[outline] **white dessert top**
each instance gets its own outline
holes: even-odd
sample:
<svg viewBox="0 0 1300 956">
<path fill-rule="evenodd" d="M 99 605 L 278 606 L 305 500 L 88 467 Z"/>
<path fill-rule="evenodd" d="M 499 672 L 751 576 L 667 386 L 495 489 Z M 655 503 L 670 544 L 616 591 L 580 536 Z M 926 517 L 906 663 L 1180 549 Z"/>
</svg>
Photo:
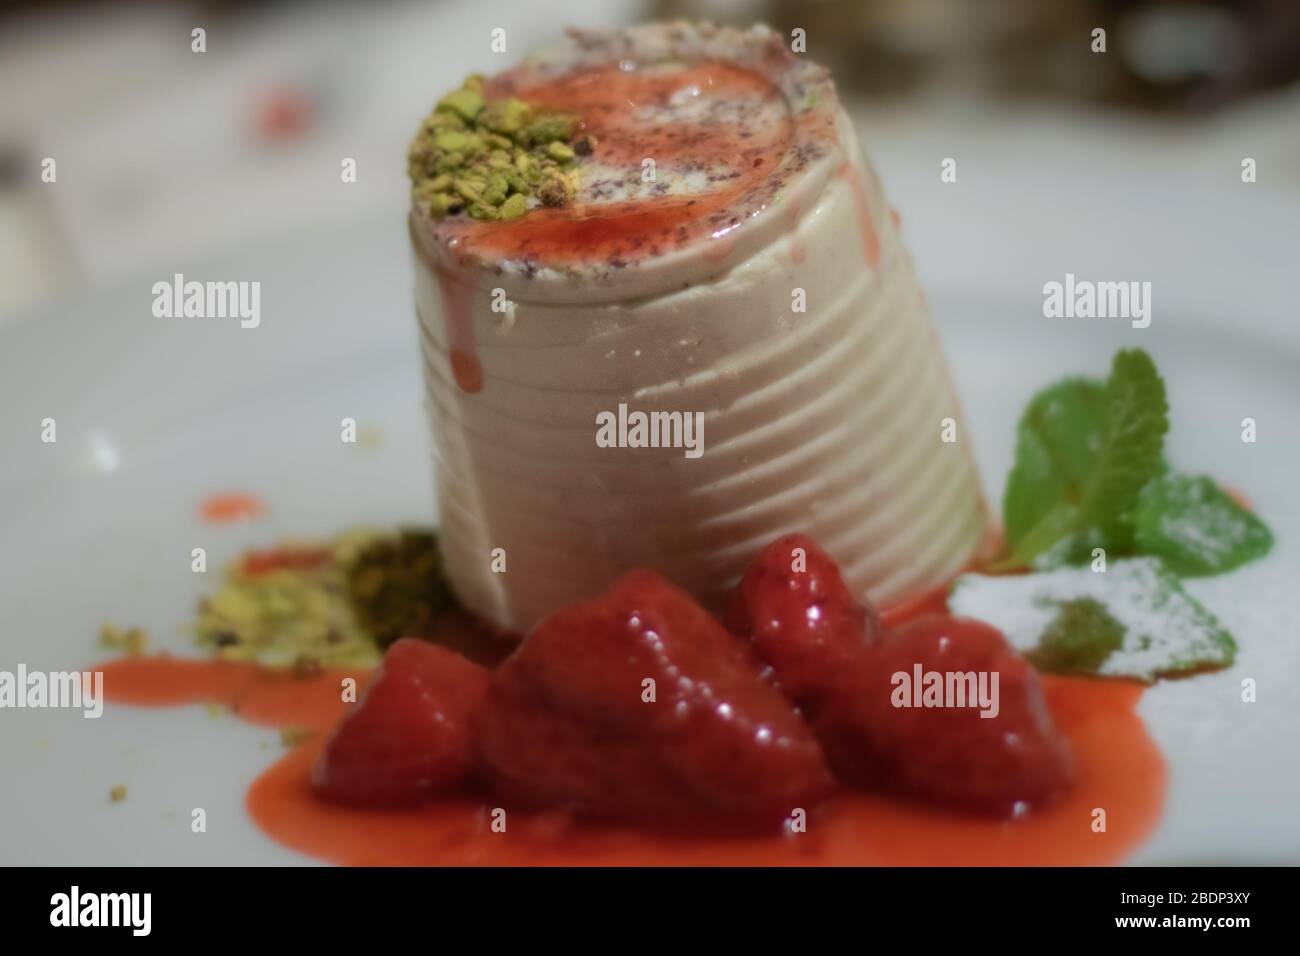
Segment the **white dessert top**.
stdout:
<svg viewBox="0 0 1300 956">
<path fill-rule="evenodd" d="M 514 181 L 530 160 L 507 164 L 510 154 L 502 149 L 495 160 L 514 185 L 495 194 L 496 205 L 473 203 L 480 178 L 461 200 L 445 175 L 435 184 L 440 153 L 431 146 L 412 152 L 414 191 L 412 226 L 419 247 L 437 267 L 476 285 L 529 283 L 525 298 L 616 297 L 666 291 L 715 273 L 748 257 L 790 226 L 789 217 L 771 214 L 778 205 L 807 210 L 834 171 L 846 167 L 844 123 L 829 72 L 788 47 L 783 37 L 762 25 L 747 30 L 679 22 L 641 26 L 614 33 L 569 32 L 567 41 L 475 86 L 468 115 L 512 100 L 536 117 L 571 116 L 575 139 L 538 153 L 560 195 L 541 195 Z M 489 140 L 512 145 L 488 129 Z"/>
</svg>

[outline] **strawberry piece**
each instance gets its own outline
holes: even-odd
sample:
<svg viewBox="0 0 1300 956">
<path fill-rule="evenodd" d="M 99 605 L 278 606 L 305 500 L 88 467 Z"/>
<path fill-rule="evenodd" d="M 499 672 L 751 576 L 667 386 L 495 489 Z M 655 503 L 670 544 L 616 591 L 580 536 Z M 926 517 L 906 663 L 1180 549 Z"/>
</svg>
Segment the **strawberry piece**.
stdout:
<svg viewBox="0 0 1300 956">
<path fill-rule="evenodd" d="M 338 802 L 366 806 L 390 806 L 416 803 L 431 796 L 459 788 L 467 782 L 474 768 L 474 749 L 470 734 L 470 715 L 485 696 L 490 672 L 453 652 L 421 640 L 404 637 L 390 646 L 376 675 L 353 710 L 334 728 L 313 771 L 313 784 L 320 794 Z"/>
<path fill-rule="evenodd" d="M 775 824 L 798 807 L 809 808 L 829 791 L 831 780 L 817 742 L 789 703 L 765 680 L 750 649 L 677 588 L 649 570 L 629 572 L 599 599 L 563 609 L 542 623 L 493 675 L 486 703 L 475 716 L 481 755 L 490 780 L 501 794 L 528 805 L 566 808 L 595 815 L 669 826 L 700 823 L 742 825 Z"/>
<path fill-rule="evenodd" d="M 813 724 L 836 775 L 851 785 L 890 789 L 976 811 L 1006 814 L 1049 798 L 1071 782 L 1073 766 L 1068 743 L 1053 723 L 1036 673 L 996 629 L 972 620 L 932 614 L 888 632 L 873 652 L 872 666 L 857 668 L 843 678 Z M 952 699 L 937 698 L 948 706 L 915 706 L 917 665 L 924 674 L 987 674 L 986 690 L 992 691 L 991 675 L 997 673 L 996 716 L 982 717 L 979 705 L 955 706 Z"/>
<path fill-rule="evenodd" d="M 734 592 L 727 619 L 730 629 L 751 639 L 761 658 L 772 666 L 776 680 L 809 720 L 833 771 L 842 782 L 861 788 L 892 790 L 977 810 L 1004 813 L 1023 803 L 1046 799 L 1069 783 L 1073 771 L 1068 746 L 1050 718 L 1036 674 L 995 629 L 977 622 L 931 614 L 881 636 L 879 621 L 846 587 L 835 563 L 808 536 L 790 535 L 773 542 L 756 557 Z M 924 673 L 998 673 L 998 716 L 981 718 L 979 707 L 895 707 L 895 673 L 914 681 L 916 664 Z"/>
<path fill-rule="evenodd" d="M 727 616 L 729 630 L 751 639 L 760 657 L 771 666 L 782 689 L 812 719 L 820 709 L 824 698 L 845 673 L 863 666 L 873 645 L 879 638 L 880 629 L 874 613 L 860 603 L 844 582 L 836 564 L 809 536 L 793 533 L 770 543 L 753 561 L 734 592 Z"/>
</svg>

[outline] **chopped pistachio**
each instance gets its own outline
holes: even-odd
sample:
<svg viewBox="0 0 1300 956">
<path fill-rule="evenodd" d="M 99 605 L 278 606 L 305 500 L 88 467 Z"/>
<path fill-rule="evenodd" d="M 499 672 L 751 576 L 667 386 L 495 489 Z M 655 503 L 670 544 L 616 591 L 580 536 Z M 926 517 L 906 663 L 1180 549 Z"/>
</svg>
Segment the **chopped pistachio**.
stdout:
<svg viewBox="0 0 1300 956">
<path fill-rule="evenodd" d="M 574 117 L 561 114 L 549 114 L 540 118 L 527 129 L 527 139 L 533 145 L 543 145 L 553 142 L 564 141 L 570 139 L 574 132 L 576 124 Z"/>
<path fill-rule="evenodd" d="M 283 669 L 302 680 L 319 678 L 326 668 L 368 666 L 377 662 L 382 649 L 400 637 L 419 637 L 441 643 L 440 628 L 444 615 L 455 613 L 455 603 L 444 577 L 435 533 L 414 528 L 380 535 L 365 529 L 348 532 L 327 541 L 285 542 L 274 550 L 287 555 L 312 557 L 312 562 L 292 561 L 278 568 L 249 563 L 250 553 L 227 567 L 221 591 L 199 602 L 198 640 L 220 659 L 252 661 Z M 209 701 L 209 713 L 223 713 L 223 706 Z"/>
<path fill-rule="evenodd" d="M 465 155 L 459 152 L 441 153 L 435 161 L 433 172 L 438 175 L 454 172 L 464 166 L 466 159 Z"/>
<path fill-rule="evenodd" d="M 573 168 L 577 155 L 590 155 L 594 142 L 589 136 L 569 144 L 581 124 L 575 116 L 550 112 L 538 114 L 531 105 L 513 96 L 488 102 L 482 77 L 469 77 L 460 89 L 441 98 L 433 114 L 424 120 L 407 156 L 414 202 L 436 220 L 462 212 L 472 218 L 485 221 L 517 217 L 527 212 L 534 196 L 545 205 L 566 205 L 576 196 L 577 178 Z M 503 213 L 502 206 L 515 196 L 522 197 Z"/>
<path fill-rule="evenodd" d="M 422 121 L 421 134 L 430 134 L 439 130 L 463 130 L 467 128 L 467 122 L 454 112 L 442 111 L 431 114 Z"/>
<path fill-rule="evenodd" d="M 421 168 L 428 166 L 431 160 L 436 158 L 436 151 L 431 142 L 425 140 L 421 140 L 414 143 L 408 154 L 408 168 L 412 167 Z"/>
<path fill-rule="evenodd" d="M 433 182 L 426 180 L 415 186 L 412 191 L 414 197 L 419 201 L 428 203 L 431 199 L 439 190 L 435 188 Z"/>
<path fill-rule="evenodd" d="M 506 198 L 509 188 L 509 183 L 504 175 L 496 174 L 490 178 L 486 187 L 481 191 L 482 201 L 495 206 L 500 205 Z"/>
<path fill-rule="evenodd" d="M 474 140 L 473 134 L 464 131 L 448 130 L 436 131 L 432 141 L 435 148 L 444 152 L 457 152 L 468 155 Z"/>
<path fill-rule="evenodd" d="M 428 634 L 436 620 L 452 606 L 454 602 L 442 572 L 442 563 L 435 533 L 419 530 L 407 530 L 396 534 L 373 539 L 347 559 L 347 577 L 348 595 L 359 620 L 380 647 L 386 647 L 399 637 Z"/>
<path fill-rule="evenodd" d="M 447 94 L 437 103 L 437 112 L 451 112 L 467 121 L 473 121 L 485 107 L 485 101 L 480 91 L 463 87 Z"/>
<path fill-rule="evenodd" d="M 484 110 L 480 120 L 481 124 L 490 131 L 508 136 L 518 133 L 525 128 L 532 117 L 532 108 L 522 100 L 511 97 L 489 104 Z"/>
<path fill-rule="evenodd" d="M 333 542 L 287 543 L 276 550 L 320 555 L 318 563 L 250 570 L 242 559 L 227 568 L 221 589 L 202 602 L 196 628 L 200 643 L 212 649 L 218 659 L 255 661 L 276 666 L 291 667 L 303 656 L 313 657 L 326 667 L 373 663 L 378 655 L 372 639 L 361 628 L 346 600 L 340 597 L 346 586 L 346 573 L 337 555 L 349 546 L 350 537 L 375 537 L 362 531 Z"/>
<path fill-rule="evenodd" d="M 567 205 L 572 199 L 575 191 L 572 184 L 568 179 L 558 172 L 549 171 L 538 187 L 538 196 L 543 205 L 550 207 L 558 207 Z"/>
<path fill-rule="evenodd" d="M 455 180 L 454 189 L 465 200 L 472 203 L 480 200 L 480 189 L 476 188 L 475 181 L 465 178 Z"/>
<path fill-rule="evenodd" d="M 573 159 L 575 155 L 574 149 L 565 143 L 557 141 L 552 141 L 547 146 L 547 152 L 550 157 L 560 162 L 566 162 Z"/>
<path fill-rule="evenodd" d="M 149 640 L 149 635 L 144 629 L 135 627 L 122 630 L 110 623 L 104 623 L 100 631 L 100 644 L 107 648 L 123 651 L 127 656 L 136 657 L 143 655 L 148 650 Z"/>
<path fill-rule="evenodd" d="M 431 215 L 439 219 L 463 207 L 464 203 L 460 197 L 441 191 L 430 198 L 429 205 Z"/>
<path fill-rule="evenodd" d="M 504 220 L 509 219 L 513 219 L 524 214 L 527 210 L 527 200 L 521 193 L 516 193 L 506 199 L 501 205 L 499 209 L 500 218 Z"/>
</svg>

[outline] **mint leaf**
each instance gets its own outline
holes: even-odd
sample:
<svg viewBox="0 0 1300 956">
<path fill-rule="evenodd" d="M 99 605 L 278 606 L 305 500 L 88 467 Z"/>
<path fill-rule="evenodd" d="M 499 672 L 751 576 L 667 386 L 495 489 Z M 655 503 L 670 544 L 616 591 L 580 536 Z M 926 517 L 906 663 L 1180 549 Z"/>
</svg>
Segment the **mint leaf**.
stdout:
<svg viewBox="0 0 1300 956">
<path fill-rule="evenodd" d="M 1102 381 L 1072 377 L 1038 392 L 1020 419 L 1015 465 L 1008 478 L 1003 501 L 1003 524 L 1008 541 L 1014 544 L 1024 540 L 1060 502 L 1069 496 L 1071 489 L 1082 485 L 1091 470 L 1105 428 L 1106 386 Z"/>
<path fill-rule="evenodd" d="M 1150 356 L 1144 350 L 1127 350 L 1116 353 L 1107 387 L 1107 406 L 1106 425 L 1096 470 L 1084 501 L 1085 526 L 1096 526 L 1114 540 L 1132 537 L 1131 511 L 1141 490 L 1163 467 L 1162 452 L 1164 437 L 1168 430 L 1168 406 L 1164 384 Z"/>
<path fill-rule="evenodd" d="M 1135 520 L 1135 547 L 1138 552 L 1161 557 L 1173 571 L 1185 576 L 1211 575 L 1228 571 L 1267 553 L 1272 545 L 1272 533 L 1259 518 L 1239 505 L 1209 477 L 1172 474 L 1153 479 L 1142 491 L 1138 499 Z"/>
<path fill-rule="evenodd" d="M 1111 653 L 1121 648 L 1125 632 L 1124 626 L 1108 613 L 1104 605 L 1092 598 L 1085 597 L 1061 602 L 1057 615 L 1040 636 L 1037 647 L 1024 655 L 1038 670 L 1060 674 L 1096 674 Z"/>
<path fill-rule="evenodd" d="M 1094 572 L 1089 568 L 1066 568 L 1025 575 L 997 576 L 970 574 L 958 578 L 948 600 L 953 614 L 979 619 L 1002 631 L 1010 643 L 1024 654 L 1043 655 L 1043 668 L 1064 666 L 1069 674 L 1095 654 L 1100 659 L 1094 672 L 1103 676 L 1136 678 L 1149 681 L 1156 677 L 1230 665 L 1235 658 L 1236 642 L 1207 609 L 1184 591 L 1176 577 L 1157 559 L 1144 557 L 1113 561 L 1106 572 Z M 1100 658 L 1100 650 L 1105 646 L 1107 622 L 1092 613 L 1084 601 L 1094 602 L 1123 630 L 1121 644 Z"/>
<path fill-rule="evenodd" d="M 1141 488 L 1163 468 L 1162 445 L 1168 426 L 1168 409 L 1164 385 L 1150 357 L 1143 350 L 1125 350 L 1116 354 L 1106 385 L 1085 379 L 1067 379 L 1037 394 L 1019 424 L 1016 460 L 1004 495 L 1003 514 L 1010 555 L 999 567 L 1007 568 L 1027 565 L 1071 535 L 1099 537 L 1120 552 L 1130 549 L 1133 536 L 1132 512 Z"/>
</svg>

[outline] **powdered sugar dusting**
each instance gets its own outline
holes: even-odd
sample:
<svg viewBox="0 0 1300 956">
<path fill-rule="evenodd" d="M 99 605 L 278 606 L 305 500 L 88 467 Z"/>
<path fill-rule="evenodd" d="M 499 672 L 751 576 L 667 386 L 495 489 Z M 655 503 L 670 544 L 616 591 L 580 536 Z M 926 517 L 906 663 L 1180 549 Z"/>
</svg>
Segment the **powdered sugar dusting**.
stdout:
<svg viewBox="0 0 1300 956">
<path fill-rule="evenodd" d="M 953 613 L 983 621 L 1001 630 L 1020 652 L 1034 649 L 1065 602 L 1086 598 L 1099 602 L 1124 629 L 1123 644 L 1100 665 L 1099 674 L 1153 680 L 1158 676 L 1209 666 L 1230 665 L 1236 646 L 1212 613 L 1190 596 L 1156 558 L 1137 558 L 1113 562 L 1105 572 L 1094 572 L 1090 567 L 1070 568 L 1019 576 L 966 575 L 958 579 L 948 603 Z"/>
</svg>

